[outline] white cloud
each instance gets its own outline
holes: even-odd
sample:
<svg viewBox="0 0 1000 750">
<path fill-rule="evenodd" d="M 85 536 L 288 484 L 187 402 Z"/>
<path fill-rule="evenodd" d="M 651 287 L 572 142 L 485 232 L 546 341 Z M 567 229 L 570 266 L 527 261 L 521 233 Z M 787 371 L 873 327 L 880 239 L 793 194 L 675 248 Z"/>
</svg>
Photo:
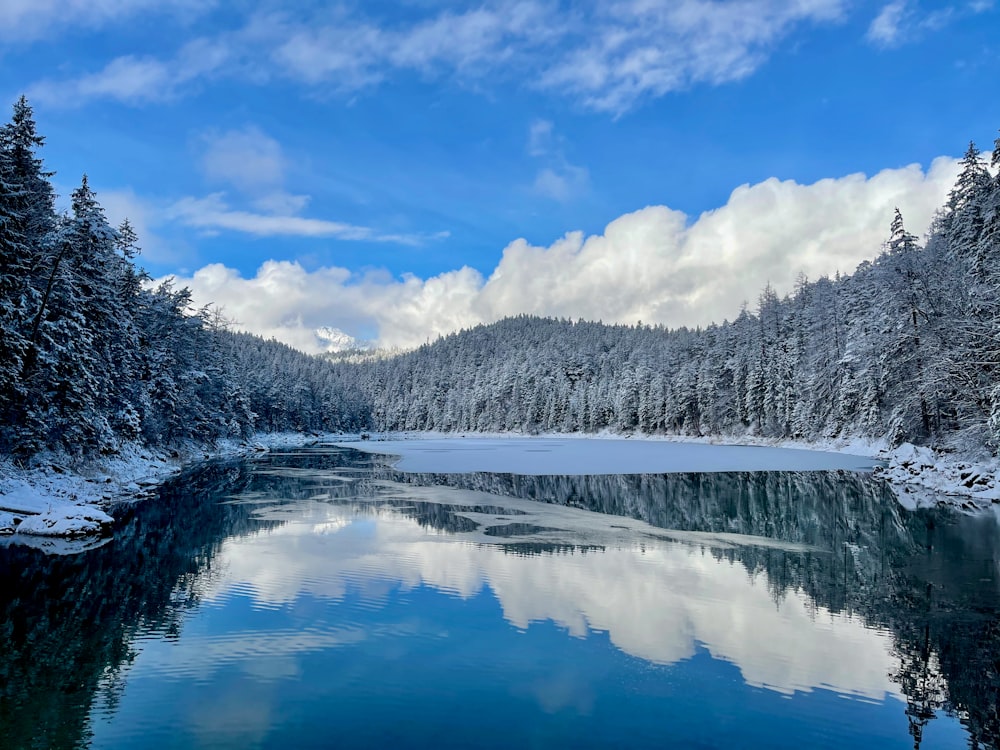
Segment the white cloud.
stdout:
<svg viewBox="0 0 1000 750">
<path fill-rule="evenodd" d="M 551 152 L 552 148 L 554 125 L 551 121 L 539 119 L 532 122 L 529 127 L 528 150 L 529 155 L 536 157 L 542 157 L 546 156 Z"/>
<path fill-rule="evenodd" d="M 383 33 L 377 28 L 363 23 L 351 27 L 303 28 L 292 28 L 290 37 L 281 41 L 271 54 L 278 67 L 305 83 L 314 85 L 330 81 L 335 89 L 354 90 L 380 82 L 383 76 L 377 69 L 376 64 L 381 49 L 385 46 Z"/>
<path fill-rule="evenodd" d="M 885 5 L 870 25 L 866 34 L 867 41 L 875 46 L 883 48 L 893 48 L 917 41 L 926 34 L 940 31 L 961 18 L 992 11 L 994 4 L 992 0 L 977 0 L 960 5 L 951 4 L 938 7 L 930 11 L 924 11 L 920 6 L 918 0 L 894 0 Z"/>
<path fill-rule="evenodd" d="M 288 162 L 279 143 L 252 124 L 242 129 L 204 135 L 203 170 L 208 180 L 235 188 L 244 204 L 253 210 L 232 206 L 226 192 L 215 192 L 201 198 L 188 196 L 176 201 L 165 213 L 167 219 L 213 234 L 223 230 L 262 236 L 291 236 L 384 242 L 408 245 L 419 245 L 432 238 L 414 234 L 394 234 L 380 233 L 369 227 L 324 219 L 299 216 L 309 203 L 311 196 L 294 194 L 284 190 Z"/>
<path fill-rule="evenodd" d="M 401 32 L 396 38 L 397 43 L 388 55 L 395 66 L 428 70 L 438 65 L 447 65 L 461 72 L 468 72 L 485 63 L 492 68 L 510 58 L 514 53 L 515 44 L 519 47 L 546 35 L 544 23 L 552 17 L 541 3 L 521 2 L 517 3 L 501 3 L 492 8 L 482 7 L 458 14 L 447 11 Z"/>
<path fill-rule="evenodd" d="M 203 159 L 203 170 L 209 178 L 229 183 L 242 190 L 269 188 L 283 184 L 287 167 L 287 161 L 279 143 L 256 127 L 251 125 L 241 130 L 233 130 L 222 133 L 211 133 L 204 136 L 207 147 Z"/>
<path fill-rule="evenodd" d="M 543 72 L 540 86 L 577 96 L 591 109 L 620 113 L 632 107 L 642 97 L 662 95 L 697 84 L 716 85 L 741 79 L 753 73 L 770 55 L 774 48 L 798 26 L 814 23 L 828 23 L 840 20 L 846 11 L 843 0 L 814 0 L 790 3 L 777 0 L 739 0 L 727 3 L 693 0 L 680 3 L 663 0 L 637 0 L 609 5 L 589 19 L 584 37 L 563 58 Z"/>
<path fill-rule="evenodd" d="M 560 202 L 566 202 L 583 189 L 588 181 L 588 170 L 568 164 L 563 164 L 560 168 L 546 167 L 539 171 L 532 187 L 536 193 Z"/>
<path fill-rule="evenodd" d="M 546 40 L 557 38 L 566 22 L 543 3 L 523 0 L 519 2 L 493 2 L 458 14 L 447 9 L 419 19 L 408 25 L 379 25 L 367 19 L 335 11 L 332 21 L 309 23 L 282 21 L 274 24 L 272 59 L 283 72 L 305 83 L 352 91 L 381 82 L 394 70 L 415 70 L 427 75 L 449 72 L 461 78 L 472 79 L 492 73 Z"/>
<path fill-rule="evenodd" d="M 166 64 L 152 58 L 138 58 L 131 55 L 114 59 L 101 71 L 83 76 L 69 83 L 48 81 L 39 82 L 30 88 L 28 94 L 32 100 L 55 106 L 72 106 L 88 100 L 109 98 L 135 104 L 164 100 L 173 94 L 173 75 Z"/>
<path fill-rule="evenodd" d="M 228 30 L 211 40 L 199 40 L 207 54 L 193 55 L 184 48 L 172 62 L 127 56 L 111 62 L 103 71 L 64 81 L 38 83 L 35 88 L 51 100 L 75 105 L 96 98 L 115 98 L 133 105 L 173 97 L 200 78 L 223 74 L 261 82 L 280 74 L 311 87 L 347 93 L 374 86 L 399 71 L 415 71 L 426 77 L 448 76 L 464 84 L 518 78 L 530 85 L 573 98 L 586 107 L 621 114 L 644 97 L 657 96 L 696 84 L 715 85 L 749 76 L 800 26 L 835 22 L 843 16 L 846 0 L 736 0 L 722 4 L 713 0 L 634 0 L 610 4 L 597 3 L 566 10 L 539 0 L 497 0 L 463 12 L 444 10 L 427 12 L 409 23 L 384 24 L 344 10 L 324 11 L 311 18 L 256 14 L 241 28 Z"/>
<path fill-rule="evenodd" d="M 906 0 L 897 0 L 884 6 L 868 28 L 866 39 L 877 46 L 888 47 L 896 46 L 902 42 L 901 25 L 904 19 L 907 4 Z"/>
<path fill-rule="evenodd" d="M 184 19 L 202 13 L 216 4 L 211 0 L 4 0 L 0 5 L 0 40 L 24 42 L 36 39 L 61 28 L 80 27 L 95 29 L 116 22 L 120 22 L 135 14 L 167 11 Z"/>
<path fill-rule="evenodd" d="M 231 51 L 217 40 L 197 39 L 185 44 L 174 60 L 165 62 L 148 56 L 139 57 L 131 55 L 115 58 L 100 71 L 69 80 L 45 80 L 37 82 L 28 89 L 29 98 L 52 107 L 66 107 L 79 106 L 93 100 L 110 99 L 133 105 L 166 101 L 176 98 L 185 86 L 217 72 L 228 60 Z"/>
<path fill-rule="evenodd" d="M 545 120 L 536 120 L 529 127 L 527 151 L 529 155 L 546 164 L 538 171 L 531 189 L 539 195 L 560 202 L 566 202 L 583 192 L 587 187 L 589 180 L 588 169 L 571 163 L 566 156 L 564 139 L 555 134 L 553 122 Z"/>
<path fill-rule="evenodd" d="M 168 218 L 178 220 L 186 226 L 207 231 L 228 230 L 263 236 L 332 237 L 347 240 L 362 240 L 392 242 L 400 244 L 420 244 L 424 239 L 416 235 L 394 234 L 380 234 L 368 227 L 333 221 L 282 214 L 270 214 L 234 209 L 228 204 L 224 193 L 214 193 L 203 198 L 186 197 L 174 203 L 168 213 Z"/>
<path fill-rule="evenodd" d="M 285 160 L 279 144 L 255 128 L 249 127 L 243 130 L 207 136 L 203 165 L 207 176 L 241 190 L 245 202 L 252 210 L 232 206 L 226 192 L 216 192 L 200 198 L 189 196 L 171 202 L 150 200 L 137 196 L 131 188 L 99 191 L 99 199 L 111 224 L 116 227 L 127 217 L 139 236 L 144 259 L 156 263 L 177 262 L 179 258 L 176 241 L 168 242 L 158 236 L 155 230 L 173 222 L 210 234 L 229 231 L 265 237 L 287 236 L 390 243 L 415 246 L 447 237 L 447 232 L 429 235 L 384 233 L 365 226 L 297 215 L 308 205 L 309 196 L 290 194 L 284 190 Z"/>
<path fill-rule="evenodd" d="M 886 238 L 894 207 L 900 207 L 911 231 L 920 233 L 944 200 L 957 175 L 956 159 L 938 158 L 925 173 L 918 165 L 883 171 L 871 177 L 856 174 L 806 185 L 773 179 L 736 188 L 725 205 L 694 219 L 664 206 L 651 206 L 613 220 L 601 235 L 588 236 L 573 231 L 547 247 L 532 246 L 523 239 L 509 243 L 489 277 L 466 267 L 424 280 L 411 275 L 397 280 L 386 273 L 357 276 L 342 268 L 324 268 L 309 274 L 296 263 L 269 261 L 251 278 L 243 278 L 235 271 L 216 264 L 178 281 L 190 287 L 198 304 L 219 303 L 246 329 L 313 352 L 321 348 L 312 331 L 323 326 L 334 326 L 358 337 L 376 331 L 382 345 L 413 346 L 460 328 L 520 313 L 692 326 L 736 317 L 743 301 L 754 300 L 768 281 L 782 294 L 791 291 L 800 270 L 810 277 L 849 271 L 876 254 Z M 252 221 L 241 213 L 227 222 Z"/>
<path fill-rule="evenodd" d="M 365 331 L 379 325 L 385 329 L 382 343 L 392 346 L 421 344 L 441 331 L 453 331 L 469 323 L 471 309 L 483 280 L 481 274 L 467 267 L 423 281 L 411 275 L 399 280 L 382 271 L 356 276 L 344 268 L 322 268 L 308 274 L 299 263 L 272 260 L 264 263 L 253 278 L 245 279 L 236 271 L 219 264 L 207 265 L 188 278 L 178 277 L 178 283 L 191 288 L 199 300 L 210 300 L 221 306 L 239 327 L 269 338 L 273 337 L 305 351 L 317 352 L 323 349 L 314 332 L 328 324 L 357 337 L 366 338 Z"/>
<path fill-rule="evenodd" d="M 268 214 L 287 215 L 296 215 L 305 209 L 311 199 L 309 195 L 296 195 L 279 190 L 275 190 L 254 198 L 252 202 L 253 206 L 260 211 Z"/>
<path fill-rule="evenodd" d="M 249 197 L 254 208 L 263 213 L 284 216 L 293 216 L 304 210 L 311 197 L 307 195 L 296 195 L 285 191 L 286 174 L 289 164 L 279 143 L 255 126 L 250 125 L 240 130 L 231 130 L 224 133 L 209 133 L 204 136 L 206 147 L 202 160 L 202 168 L 207 178 L 211 181 L 228 185 L 235 188 L 245 196 Z"/>
</svg>

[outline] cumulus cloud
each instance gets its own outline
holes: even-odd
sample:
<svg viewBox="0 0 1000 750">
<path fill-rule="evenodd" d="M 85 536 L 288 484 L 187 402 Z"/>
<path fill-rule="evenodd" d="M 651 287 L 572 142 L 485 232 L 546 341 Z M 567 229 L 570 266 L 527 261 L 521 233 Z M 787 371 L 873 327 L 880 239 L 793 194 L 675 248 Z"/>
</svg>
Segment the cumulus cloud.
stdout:
<svg viewBox="0 0 1000 750">
<path fill-rule="evenodd" d="M 925 228 L 953 185 L 958 171 L 956 160 L 941 157 L 926 172 L 917 165 L 883 171 L 871 177 L 855 174 L 806 185 L 775 179 L 736 188 L 725 205 L 693 219 L 666 206 L 652 206 L 618 217 L 596 236 L 572 231 L 545 248 L 520 239 L 510 243 L 488 277 L 466 266 L 425 280 L 411 275 L 395 278 L 384 272 L 356 275 L 343 268 L 324 268 L 310 273 L 294 262 L 267 261 L 251 279 L 215 263 L 178 282 L 191 288 L 197 304 L 218 303 L 245 329 L 281 340 L 309 352 L 321 349 L 314 330 L 329 325 L 388 346 L 413 346 L 460 328 L 521 313 L 633 323 L 697 326 L 736 317 L 744 300 L 753 301 L 767 282 L 780 293 L 790 292 L 800 271 L 811 277 L 853 270 L 860 261 L 873 258 L 886 238 L 894 208 L 899 206 L 912 232 Z"/>
<path fill-rule="evenodd" d="M 385 272 L 377 271 L 357 276 L 346 269 L 334 267 L 308 272 L 297 262 L 271 260 L 264 263 L 253 278 L 243 278 L 237 271 L 220 264 L 211 264 L 197 271 L 190 277 L 174 277 L 178 283 L 191 289 L 199 305 L 212 302 L 222 307 L 238 328 L 274 338 L 307 352 L 320 352 L 323 348 L 316 335 L 316 329 L 329 325 L 358 338 L 369 338 L 368 331 L 381 331 L 380 343 L 389 346 L 410 346 L 423 343 L 440 332 L 452 331 L 476 321 L 470 314 L 483 280 L 481 274 L 468 267 L 423 280 L 411 275 L 397 280 Z"/>
<path fill-rule="evenodd" d="M 55 103 L 78 104 L 94 99 L 111 98 L 135 105 L 174 97 L 205 77 L 227 75 L 256 83 L 279 76 L 322 90 L 351 93 L 377 85 L 398 72 L 415 72 L 425 77 L 444 77 L 478 86 L 488 81 L 517 79 L 534 87 L 567 96 L 589 108 L 621 114 L 640 100 L 699 84 L 715 85 L 743 78 L 753 73 L 781 43 L 802 26 L 835 22 L 844 17 L 846 0 L 812 0 L 790 3 L 783 0 L 737 0 L 723 4 L 712 0 L 632 0 L 628 2 L 587 4 L 567 10 L 541 0 L 495 0 L 461 12 L 433 7 L 406 21 L 382 22 L 359 11 L 329 10 L 294 17 L 258 12 L 213 38 L 198 41 L 210 53 L 203 63 L 183 48 L 172 61 L 128 56 L 111 61 L 102 71 L 67 80 L 41 82 L 34 89 Z"/>
</svg>

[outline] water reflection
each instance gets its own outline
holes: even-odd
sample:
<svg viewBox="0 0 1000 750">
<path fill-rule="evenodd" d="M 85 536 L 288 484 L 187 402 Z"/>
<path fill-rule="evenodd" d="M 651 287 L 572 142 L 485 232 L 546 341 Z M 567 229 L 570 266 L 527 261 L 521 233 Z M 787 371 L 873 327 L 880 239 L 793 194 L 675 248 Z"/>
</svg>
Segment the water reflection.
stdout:
<svg viewBox="0 0 1000 750">
<path fill-rule="evenodd" d="M 817 694 L 842 694 L 894 707 L 885 732 L 899 746 L 957 742 L 996 746 L 1000 664 L 997 522 L 992 516 L 967 517 L 936 510 L 905 513 L 877 482 L 861 475 L 771 474 L 569 477 L 400 475 L 379 457 L 332 449 L 201 469 L 165 489 L 160 500 L 125 510 L 113 543 L 59 558 L 14 545 L 0 549 L 0 744 L 5 747 L 63 747 L 86 743 L 89 731 L 98 745 L 184 744 L 191 736 L 148 717 L 150 705 L 186 707 L 189 731 L 225 744 L 275 744 L 273 730 L 306 704 L 305 685 L 349 711 L 361 699 L 406 714 L 400 695 L 439 691 L 439 701 L 473 700 L 487 678 L 546 715 L 598 716 L 614 691 L 608 677 L 673 696 L 647 708 L 658 712 L 694 699 L 673 686 L 683 675 L 689 693 L 713 701 L 699 686 L 723 678 L 719 692 L 763 688 L 763 695 Z M 633 738 L 683 737 L 681 711 L 669 733 L 632 717 Z M 355 727 L 345 744 L 387 741 Z M 959 716 L 968 734 L 952 735 L 941 711 Z M 631 692 L 615 709 L 623 717 L 642 700 Z M 566 736 L 531 713 L 538 730 L 551 727 L 550 743 Z M 729 745 L 747 744 L 754 731 L 743 726 Z M 503 725 L 493 737 L 524 742 Z M 736 683 L 717 670 L 726 662 L 736 670 Z M 212 709 L 196 685 L 212 685 Z M 370 669 L 382 663 L 398 665 L 400 673 Z M 739 692 L 747 706 L 766 699 Z M 548 668 L 532 672 L 531 659 Z"/>
<path fill-rule="evenodd" d="M 453 537 L 432 535 L 399 514 L 382 511 L 370 519 L 325 503 L 304 508 L 303 517 L 267 534 L 223 546 L 220 556 L 230 574 L 213 594 L 225 598 L 236 585 L 259 605 L 287 604 L 307 596 L 341 600 L 351 588 L 376 606 L 387 589 L 429 586 L 469 600 L 487 589 L 496 596 L 506 621 L 524 630 L 532 623 L 551 621 L 579 638 L 600 630 L 622 651 L 653 663 L 668 664 L 693 656 L 700 644 L 714 656 L 737 664 L 747 682 L 788 693 L 820 686 L 879 699 L 896 690 L 887 677 L 892 663 L 886 634 L 866 628 L 859 619 L 818 606 L 803 592 L 788 588 L 776 598 L 764 570 L 751 574 L 739 563 L 719 558 L 700 546 L 648 538 L 635 545 L 614 531 L 614 544 L 605 544 L 599 554 L 545 554 L 543 559 L 508 553 L 503 546 L 454 542 Z M 541 527 L 540 535 L 556 530 L 560 517 Z M 449 490 L 457 497 L 441 499 L 468 502 L 463 490 Z M 592 520 L 581 528 L 584 533 L 596 535 Z M 406 497 L 405 488 L 397 488 L 397 497 Z"/>
<path fill-rule="evenodd" d="M 199 471 L 194 481 L 176 483 L 162 490 L 160 502 L 144 503 L 141 507 L 121 509 L 114 542 L 73 555 L 51 555 L 36 547 L 10 543 L 0 548 L 0 707 L 0 747 L 73 747 L 86 736 L 87 718 L 97 694 L 113 707 L 124 669 L 136 656 L 137 638 L 178 637 L 185 612 L 199 605 L 200 590 L 214 574 L 214 561 L 225 539 L 276 525 L 254 518 L 249 507 L 219 505 L 213 500 L 220 492 L 247 486 L 253 474 L 248 466 L 230 465 Z"/>
</svg>

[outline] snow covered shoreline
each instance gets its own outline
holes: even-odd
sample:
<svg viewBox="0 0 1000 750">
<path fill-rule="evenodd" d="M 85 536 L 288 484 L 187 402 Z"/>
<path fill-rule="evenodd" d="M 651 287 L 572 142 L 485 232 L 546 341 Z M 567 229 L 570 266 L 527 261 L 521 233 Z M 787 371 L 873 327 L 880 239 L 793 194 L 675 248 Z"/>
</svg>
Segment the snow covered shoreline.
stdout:
<svg viewBox="0 0 1000 750">
<path fill-rule="evenodd" d="M 67 468 L 57 455 L 37 457 L 33 468 L 18 468 L 11 461 L 0 459 L 0 536 L 58 551 L 61 545 L 40 543 L 37 538 L 83 537 L 107 532 L 115 520 L 103 509 L 115 502 L 140 499 L 152 492 L 154 488 L 186 467 L 201 461 L 259 453 L 277 447 L 296 447 L 341 436 L 294 433 L 258 434 L 249 441 L 223 440 L 213 449 L 191 447 L 185 450 L 157 450 L 130 448 L 113 457 L 89 463 L 82 467 Z"/>
<path fill-rule="evenodd" d="M 66 469 L 55 455 L 36 462 L 36 468 L 22 469 L 0 459 L 0 537 L 55 549 L 58 545 L 37 540 L 93 536 L 108 531 L 114 519 L 103 509 L 114 502 L 145 497 L 158 485 L 195 462 L 220 458 L 252 455 L 274 448 L 326 443 L 372 452 L 400 456 L 399 469 L 420 472 L 491 471 L 534 474 L 555 473 L 654 473 L 679 471 L 828 470 L 871 471 L 890 482 L 900 503 L 909 509 L 935 505 L 948 505 L 968 510 L 984 509 L 1000 501 L 1000 472 L 996 463 L 964 460 L 907 444 L 891 451 L 873 441 L 850 440 L 815 443 L 740 437 L 627 436 L 610 433 L 525 435 L 514 433 L 385 433 L 363 442 L 360 437 L 330 434 L 275 433 L 258 435 L 248 441 L 223 441 L 213 450 L 192 448 L 184 452 L 132 449 L 80 469 Z M 666 442 L 684 448 L 670 452 L 655 449 Z M 589 441 L 586 451 L 566 444 L 575 441 Z"/>
</svg>

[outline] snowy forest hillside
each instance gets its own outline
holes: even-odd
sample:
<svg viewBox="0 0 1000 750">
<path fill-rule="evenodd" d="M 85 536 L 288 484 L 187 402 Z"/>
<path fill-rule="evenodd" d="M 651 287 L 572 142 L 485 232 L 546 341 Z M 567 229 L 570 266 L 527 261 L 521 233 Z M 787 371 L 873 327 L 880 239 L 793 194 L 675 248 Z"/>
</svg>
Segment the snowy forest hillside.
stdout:
<svg viewBox="0 0 1000 750">
<path fill-rule="evenodd" d="M 748 435 L 810 439 L 853 436 L 928 444 L 970 455 L 996 452 L 1000 429 L 1000 176 L 995 174 L 1000 158 L 1000 138 L 989 170 L 976 147 L 970 143 L 958 180 L 923 244 L 907 230 L 897 209 L 881 254 L 849 275 L 799 282 L 793 294 L 780 299 L 770 287 L 761 292 L 755 312 L 745 311 L 734 321 L 694 330 L 519 317 L 459 332 L 400 357 L 354 365 L 352 377 L 368 395 L 375 429 L 384 430 L 623 432 Z"/>
<path fill-rule="evenodd" d="M 57 450 L 77 459 L 118 452 L 125 445 L 167 446 L 279 430 L 600 431 L 819 438 L 859 436 L 928 444 L 970 455 L 996 453 L 1000 440 L 1000 180 L 1000 138 L 992 156 L 992 173 L 973 144 L 963 159 L 960 177 L 923 243 L 906 229 L 897 210 L 881 253 L 848 276 L 800 281 L 793 294 L 780 299 L 770 287 L 762 291 L 755 311 L 744 311 L 736 320 L 696 330 L 517 317 L 453 334 L 408 353 L 382 357 L 378 352 L 344 353 L 332 359 L 309 356 L 276 342 L 229 330 L 217 309 L 192 312 L 189 291 L 165 285 L 153 289 L 134 263 L 139 241 L 128 223 L 112 229 L 85 177 L 73 194 L 69 212 L 57 213 L 50 172 L 45 171 L 31 108 L 22 96 L 0 133 L 0 453 L 24 462 L 41 451 Z"/>
<path fill-rule="evenodd" d="M 23 97 L 14 106 L 12 119 L 0 128 L 0 452 L 23 461 L 42 450 L 55 450 L 77 458 L 113 453 L 127 443 L 164 447 L 188 442 L 207 444 L 218 438 L 247 436 L 258 430 L 331 430 L 357 427 L 344 416 L 365 414 L 359 404 L 339 401 L 351 388 L 339 384 L 330 365 L 277 343 L 227 331 L 218 312 L 207 308 L 192 314 L 189 291 L 165 285 L 148 290 L 147 278 L 134 264 L 138 239 L 128 223 L 112 229 L 85 177 L 72 195 L 70 212 L 57 214 L 51 178 L 38 154 L 44 140 L 36 131 L 31 108 Z"/>
</svg>

